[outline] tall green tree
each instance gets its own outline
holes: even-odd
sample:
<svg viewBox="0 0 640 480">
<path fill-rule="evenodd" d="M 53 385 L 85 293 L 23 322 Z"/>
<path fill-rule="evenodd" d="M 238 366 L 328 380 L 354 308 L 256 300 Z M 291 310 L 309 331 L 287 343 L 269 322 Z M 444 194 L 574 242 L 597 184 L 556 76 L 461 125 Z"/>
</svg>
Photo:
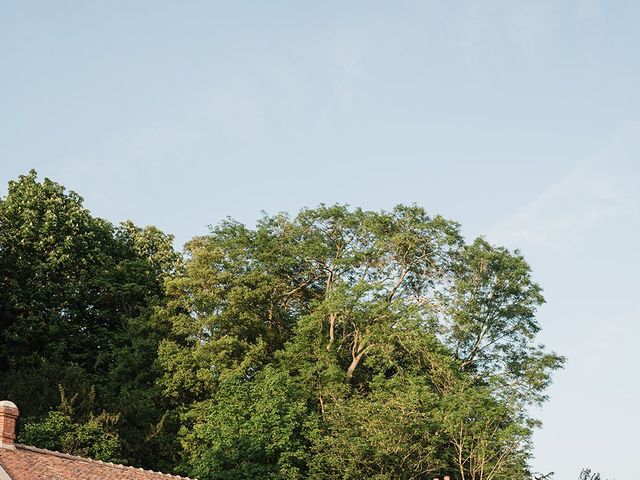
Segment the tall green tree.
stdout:
<svg viewBox="0 0 640 480">
<path fill-rule="evenodd" d="M 139 228 L 129 222 L 116 226 L 89 213 L 79 195 L 48 179 L 39 180 L 35 171 L 9 183 L 7 195 L 0 200 L 0 390 L 19 405 L 23 415 L 38 423 L 57 407 L 59 386 L 71 395 L 96 389 L 95 408 L 119 414 L 120 438 L 125 445 L 124 460 L 153 466 L 158 463 L 157 446 L 145 449 L 145 441 L 163 417 L 163 398 L 157 385 L 156 351 L 163 335 L 160 323 L 154 321 L 153 308 L 164 299 L 163 278 L 175 269 L 179 258 L 173 250 L 172 238 L 153 227 Z"/>
<path fill-rule="evenodd" d="M 160 345 L 164 392 L 183 413 L 183 446 L 186 452 L 208 451 L 209 455 L 186 455 L 186 471 L 197 472 L 200 478 L 234 478 L 235 467 L 213 438 L 186 433 L 213 430 L 222 417 L 206 413 L 238 403 L 229 397 L 228 378 L 242 393 L 261 391 L 259 385 L 273 377 L 293 382 L 303 394 L 308 429 L 293 429 L 287 438 L 304 462 L 296 467 L 311 478 L 418 478 L 452 471 L 462 479 L 525 478 L 532 422 L 526 415 L 526 404 L 543 401 L 551 372 L 561 366 L 563 359 L 534 342 L 538 327 L 534 311 L 544 300 L 522 256 L 479 239 L 466 245 L 456 223 L 430 216 L 421 208 L 400 206 L 389 212 L 371 212 L 339 206 L 303 210 L 294 219 L 285 215 L 265 216 L 253 230 L 229 220 L 188 244 L 186 266 L 168 284 L 168 301 L 160 315 L 171 324 L 171 334 Z M 237 458 L 252 458 L 256 445 L 232 434 Z M 246 393 L 244 411 L 263 410 L 271 398 Z M 286 478 L 274 458 L 256 478 Z M 283 421 L 289 413 L 272 407 L 273 422 Z"/>
</svg>

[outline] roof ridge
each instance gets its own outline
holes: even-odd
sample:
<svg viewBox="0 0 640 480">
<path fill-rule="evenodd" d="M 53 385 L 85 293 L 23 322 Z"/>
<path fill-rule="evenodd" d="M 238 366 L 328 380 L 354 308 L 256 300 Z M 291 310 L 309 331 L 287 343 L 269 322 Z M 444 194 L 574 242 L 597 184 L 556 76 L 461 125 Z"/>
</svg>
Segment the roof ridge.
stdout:
<svg viewBox="0 0 640 480">
<path fill-rule="evenodd" d="M 158 475 L 162 475 L 166 477 L 181 480 L 196 480 L 189 477 L 185 477 L 146 469 L 137 467 L 91 459 L 92 458 L 78 456 L 56 451 L 16 443 L 15 445 L 16 449 L 31 451 L 47 455 L 51 455 L 72 460 L 77 460 L 89 463 L 99 464 L 113 467 L 123 469 L 137 470 L 152 473 Z"/>
</svg>

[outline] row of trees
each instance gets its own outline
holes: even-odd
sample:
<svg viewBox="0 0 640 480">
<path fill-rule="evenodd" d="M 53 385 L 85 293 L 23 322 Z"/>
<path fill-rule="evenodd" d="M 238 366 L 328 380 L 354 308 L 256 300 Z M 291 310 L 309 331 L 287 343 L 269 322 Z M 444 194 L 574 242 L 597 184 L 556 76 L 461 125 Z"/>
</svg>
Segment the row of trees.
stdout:
<svg viewBox="0 0 640 480">
<path fill-rule="evenodd" d="M 544 299 L 522 255 L 479 239 L 466 243 L 457 224 L 413 206 L 400 206 L 386 213 L 335 206 L 303 210 L 297 215 L 264 216 L 253 229 L 229 219 L 214 227 L 208 235 L 191 240 L 180 255 L 172 247 L 173 238 L 152 227 L 140 228 L 129 222 L 116 225 L 90 215 L 79 196 L 32 172 L 11 183 L 0 205 L 0 389 L 21 407 L 20 442 L 207 479 L 416 479 L 448 474 L 459 480 L 530 479 L 531 432 L 539 423 L 528 415 L 529 406 L 544 402 L 552 372 L 562 366 L 563 358 L 535 342 L 540 327 L 534 314 Z"/>
</svg>

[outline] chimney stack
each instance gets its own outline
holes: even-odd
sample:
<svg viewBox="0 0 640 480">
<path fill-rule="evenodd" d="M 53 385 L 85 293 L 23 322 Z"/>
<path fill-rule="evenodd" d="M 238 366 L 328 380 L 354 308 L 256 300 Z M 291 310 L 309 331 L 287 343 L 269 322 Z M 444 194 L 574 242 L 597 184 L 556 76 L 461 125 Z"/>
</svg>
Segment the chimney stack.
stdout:
<svg viewBox="0 0 640 480">
<path fill-rule="evenodd" d="M 0 401 L 0 448 L 15 449 L 14 442 L 16 435 L 15 436 L 16 428 L 16 423 L 19 416 L 19 411 L 17 407 L 13 402 L 5 400 L 6 401 Z"/>
</svg>

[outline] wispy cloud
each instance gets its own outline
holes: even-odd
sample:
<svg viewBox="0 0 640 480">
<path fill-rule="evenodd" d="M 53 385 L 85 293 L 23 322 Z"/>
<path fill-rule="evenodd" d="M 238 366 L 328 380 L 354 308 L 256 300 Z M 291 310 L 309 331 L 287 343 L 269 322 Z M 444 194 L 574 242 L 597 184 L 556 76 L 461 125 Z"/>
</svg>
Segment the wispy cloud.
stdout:
<svg viewBox="0 0 640 480">
<path fill-rule="evenodd" d="M 533 2 L 529 0 L 515 0 L 507 2 L 500 0 L 490 0 L 482 2 L 471 1 L 462 3 L 459 27 L 459 45 L 469 61 L 481 65 L 488 63 L 498 52 L 507 50 L 511 56 L 511 60 L 528 60 L 538 57 L 544 58 L 550 50 L 557 48 L 557 33 L 565 31 L 568 25 L 576 21 L 594 21 L 602 16 L 602 0 L 542 0 Z"/>
<path fill-rule="evenodd" d="M 623 218 L 635 218 L 640 204 L 640 193 L 635 186 L 640 172 L 635 160 L 640 158 L 640 142 L 638 138 L 639 128 L 633 127 L 606 148 L 586 161 L 578 163 L 553 185 L 541 193 L 513 216 L 488 229 L 484 234 L 490 239 L 515 248 L 534 247 L 554 248 L 575 241 L 580 235 L 616 219 Z"/>
<path fill-rule="evenodd" d="M 460 33 L 460 45 L 471 58 L 483 57 L 495 54 L 496 44 L 507 45 L 512 45 L 520 55 L 533 53 L 541 42 L 547 41 L 550 33 L 557 28 L 564 16 L 560 3 L 550 1 L 534 2 L 519 0 L 512 2 L 505 3 L 501 1 L 473 2 L 465 3 L 462 9 L 462 19 Z"/>
</svg>

